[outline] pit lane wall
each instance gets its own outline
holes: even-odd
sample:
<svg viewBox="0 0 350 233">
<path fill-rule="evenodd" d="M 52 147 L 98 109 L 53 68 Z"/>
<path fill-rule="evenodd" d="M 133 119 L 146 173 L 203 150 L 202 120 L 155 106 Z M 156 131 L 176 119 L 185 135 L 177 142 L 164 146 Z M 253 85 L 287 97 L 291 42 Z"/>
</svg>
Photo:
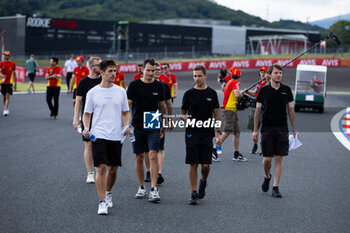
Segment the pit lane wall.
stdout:
<svg viewBox="0 0 350 233">
<path fill-rule="evenodd" d="M 241 60 L 201 61 L 174 62 L 168 62 L 172 72 L 179 71 L 192 71 L 196 65 L 201 65 L 205 66 L 207 70 L 218 70 L 225 64 L 227 68 L 234 67 L 240 69 L 257 69 L 263 67 L 263 66 L 268 67 L 273 64 L 277 63 L 283 66 L 291 59 L 243 59 Z M 350 58 L 307 58 L 303 59 L 298 59 L 294 61 L 286 66 L 288 68 L 296 68 L 298 64 L 311 65 L 321 65 L 329 67 L 350 67 Z M 126 73 L 137 73 L 137 63 L 132 63 L 128 64 L 119 64 L 119 71 Z M 18 82 L 24 82 L 26 75 L 26 70 L 22 67 L 17 67 L 16 71 L 17 77 Z M 44 77 L 47 72 L 48 67 L 39 67 L 35 77 Z"/>
</svg>

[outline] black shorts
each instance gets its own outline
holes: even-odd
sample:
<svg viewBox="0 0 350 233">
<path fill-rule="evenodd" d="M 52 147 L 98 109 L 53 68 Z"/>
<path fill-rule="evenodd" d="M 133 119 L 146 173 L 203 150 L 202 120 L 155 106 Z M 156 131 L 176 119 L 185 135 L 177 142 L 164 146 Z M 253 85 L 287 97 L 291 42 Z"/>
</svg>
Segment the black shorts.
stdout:
<svg viewBox="0 0 350 233">
<path fill-rule="evenodd" d="M 213 142 L 213 138 L 212 134 L 194 133 L 190 134 L 186 133 L 185 135 L 186 149 L 186 164 L 211 164 L 212 162 L 212 154 Z"/>
<path fill-rule="evenodd" d="M 132 143 L 133 148 L 133 152 L 136 154 L 140 154 L 148 151 L 151 150 L 159 151 L 160 139 L 160 130 L 156 129 L 156 130 L 135 129 L 134 132 L 135 138 L 135 142 Z"/>
<path fill-rule="evenodd" d="M 28 77 L 30 81 L 34 82 L 35 77 L 35 73 L 28 73 Z"/>
<path fill-rule="evenodd" d="M 75 101 L 76 97 L 76 93 L 77 89 L 74 89 L 73 92 L 73 98 Z"/>
<path fill-rule="evenodd" d="M 4 97 L 5 96 L 7 92 L 8 93 L 11 95 L 13 94 L 13 84 L 1 84 L 1 93 Z"/>
<path fill-rule="evenodd" d="M 160 139 L 159 151 L 160 150 L 164 150 L 165 139 L 165 135 L 164 137 Z"/>
<path fill-rule="evenodd" d="M 289 147 L 289 137 L 288 126 L 270 127 L 265 127 L 263 126 L 261 130 L 261 149 L 264 157 L 272 157 L 276 155 L 281 156 L 286 156 L 288 155 Z"/>
<path fill-rule="evenodd" d="M 94 167 L 97 167 L 102 164 L 105 164 L 109 166 L 117 166 L 122 167 L 121 158 L 122 144 L 118 141 L 114 141 L 102 139 L 96 139 L 96 141 L 92 143 L 92 152 L 94 164 Z"/>
</svg>

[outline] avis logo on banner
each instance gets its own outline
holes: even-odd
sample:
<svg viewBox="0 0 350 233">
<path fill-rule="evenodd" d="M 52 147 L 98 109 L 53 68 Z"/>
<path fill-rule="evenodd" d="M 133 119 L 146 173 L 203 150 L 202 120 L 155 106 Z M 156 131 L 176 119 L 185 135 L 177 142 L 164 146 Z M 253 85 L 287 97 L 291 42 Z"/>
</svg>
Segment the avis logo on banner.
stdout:
<svg viewBox="0 0 350 233">
<path fill-rule="evenodd" d="M 121 64 L 123 65 L 119 65 L 119 70 L 120 72 L 129 73 L 136 72 L 137 70 L 137 64 Z"/>
<path fill-rule="evenodd" d="M 206 63 L 207 62 L 190 62 L 188 66 L 188 70 L 193 70 L 196 66 L 200 65 L 205 67 Z"/>
<path fill-rule="evenodd" d="M 248 68 L 250 67 L 250 63 L 249 60 L 235 60 L 234 62 L 233 60 L 232 67 L 239 68 Z"/>
<path fill-rule="evenodd" d="M 323 60 L 321 65 L 326 66 L 334 67 L 338 67 L 340 63 L 339 64 L 338 59 L 325 59 Z"/>
<path fill-rule="evenodd" d="M 182 71 L 182 63 L 170 63 L 169 66 L 170 66 L 170 70 L 175 71 Z"/>
<path fill-rule="evenodd" d="M 158 109 L 156 112 L 144 112 L 143 115 L 143 128 L 146 129 L 160 129 L 161 127 L 161 120 L 160 118 L 161 114 Z"/>
<path fill-rule="evenodd" d="M 209 69 L 220 69 L 224 64 L 226 67 L 226 62 L 224 61 L 220 61 L 218 62 L 210 62 L 208 70 Z"/>
</svg>

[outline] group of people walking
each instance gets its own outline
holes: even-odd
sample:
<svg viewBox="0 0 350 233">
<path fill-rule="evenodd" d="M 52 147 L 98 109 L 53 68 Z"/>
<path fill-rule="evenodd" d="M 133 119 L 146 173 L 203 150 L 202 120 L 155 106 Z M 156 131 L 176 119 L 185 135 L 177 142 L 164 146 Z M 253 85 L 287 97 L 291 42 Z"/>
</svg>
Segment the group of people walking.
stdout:
<svg viewBox="0 0 350 233">
<path fill-rule="evenodd" d="M 84 57 L 77 57 L 78 66 L 71 70 L 73 74 L 69 81 L 69 91 L 74 91 L 74 111 L 73 126 L 76 130 L 80 125 L 82 132 L 82 139 L 85 145 L 84 158 L 87 171 L 86 183 L 95 183 L 99 200 L 98 207 L 98 214 L 104 215 L 108 214 L 108 209 L 113 207 L 112 190 L 117 178 L 118 167 L 122 166 L 122 144 L 125 136 L 131 134 L 134 138 L 132 146 L 135 157 L 136 174 L 139 185 L 135 195 L 136 200 L 148 197 L 149 202 L 161 202 L 159 184 L 163 183 L 162 169 L 164 161 L 164 138 L 166 133 L 163 125 L 165 121 L 172 127 L 174 119 L 167 117 L 173 115 L 173 101 L 177 96 L 177 86 L 176 77 L 169 72 L 169 64 L 159 64 L 153 58 L 145 59 L 139 67 L 138 74 L 126 89 L 123 75 L 118 74 L 118 63 L 113 60 L 102 60 L 98 57 L 91 57 L 88 62 L 88 68 L 84 66 Z M 181 120 L 187 123 L 185 134 L 186 154 L 184 163 L 189 164 L 190 196 L 189 205 L 198 205 L 198 200 L 205 198 L 211 161 L 219 161 L 215 145 L 221 145 L 230 134 L 234 135 L 233 143 L 234 147 L 233 161 L 247 161 L 238 149 L 240 132 L 236 105 L 243 93 L 255 96 L 257 100 L 256 108 L 252 110 L 249 123 L 254 144 L 252 153 L 256 153 L 259 134 L 258 130 L 261 126 L 261 148 L 263 159 L 264 178 L 260 189 L 266 193 L 270 187 L 272 158 L 275 158 L 274 178 L 272 196 L 280 199 L 279 184 L 283 166 L 283 157 L 288 155 L 288 137 L 287 114 L 290 120 L 293 135 L 297 135 L 293 102 L 293 96 L 290 88 L 282 83 L 282 68 L 277 63 L 267 68 L 260 69 L 260 74 L 269 76 L 259 84 L 254 91 L 247 90 L 239 91 L 241 72 L 237 69 L 230 70 L 229 77 L 223 85 L 224 94 L 223 109 L 223 127 L 221 127 L 220 107 L 217 92 L 206 84 L 207 76 L 205 67 L 199 65 L 194 68 L 193 73 L 194 86 L 185 92 L 181 106 Z M 63 73 L 58 64 L 58 58 L 54 57 L 49 61 L 51 65 L 45 77 L 48 81 L 47 92 L 47 101 L 50 111 L 50 116 L 56 119 L 58 112 L 58 99 Z M 8 98 L 12 90 L 12 83 L 16 80 L 15 76 L 8 77 L 7 68 L 15 69 L 12 64 L 0 62 L 2 80 L 1 89 L 5 106 L 4 115 L 8 108 Z M 149 128 L 145 127 L 145 113 L 151 113 L 153 122 L 157 118 L 158 126 Z M 148 194 L 146 189 L 145 182 L 150 181 L 151 186 Z M 198 166 L 201 166 L 199 181 L 198 179 Z M 145 174 L 144 162 L 149 165 Z M 96 167 L 96 179 L 92 168 Z"/>
</svg>

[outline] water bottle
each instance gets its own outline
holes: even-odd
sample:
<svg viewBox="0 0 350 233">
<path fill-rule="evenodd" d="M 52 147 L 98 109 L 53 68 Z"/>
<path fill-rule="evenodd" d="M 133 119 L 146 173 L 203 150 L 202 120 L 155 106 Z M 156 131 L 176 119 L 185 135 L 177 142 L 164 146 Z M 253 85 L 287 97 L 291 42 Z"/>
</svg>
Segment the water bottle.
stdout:
<svg viewBox="0 0 350 233">
<path fill-rule="evenodd" d="M 222 150 L 221 146 L 217 145 L 216 146 L 217 154 L 222 154 Z"/>
<path fill-rule="evenodd" d="M 82 129 L 80 125 L 78 125 L 77 130 L 77 131 L 80 135 L 82 133 Z"/>
<path fill-rule="evenodd" d="M 130 140 L 131 142 L 135 142 L 136 141 L 134 133 L 134 131 L 131 125 L 129 125 L 130 131 Z"/>
<path fill-rule="evenodd" d="M 96 141 L 96 137 L 90 132 L 88 132 L 88 133 L 90 137 L 89 136 L 90 140 L 90 141 L 95 142 Z M 85 130 L 82 132 L 87 133 L 87 131 Z"/>
<path fill-rule="evenodd" d="M 217 145 L 216 146 L 217 155 L 218 154 L 222 154 L 222 150 L 221 146 Z M 218 138 L 216 138 L 216 143 L 218 142 Z"/>
</svg>

